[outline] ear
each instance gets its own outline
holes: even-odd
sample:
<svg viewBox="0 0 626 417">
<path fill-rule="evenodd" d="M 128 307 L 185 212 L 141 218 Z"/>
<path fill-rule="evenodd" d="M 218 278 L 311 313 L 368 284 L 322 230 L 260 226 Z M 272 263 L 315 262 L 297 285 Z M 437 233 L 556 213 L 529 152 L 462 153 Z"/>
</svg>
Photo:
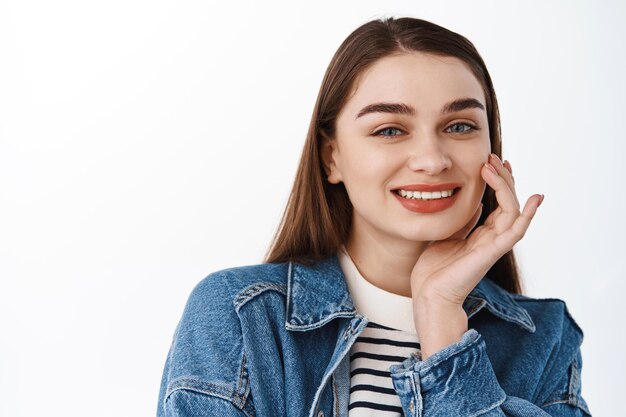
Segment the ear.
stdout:
<svg viewBox="0 0 626 417">
<path fill-rule="evenodd" d="M 339 171 L 335 159 L 338 151 L 337 146 L 337 140 L 329 138 L 322 134 L 322 140 L 320 148 L 320 152 L 323 166 L 326 174 L 328 178 L 329 183 L 336 184 L 342 181 L 340 172 Z"/>
</svg>

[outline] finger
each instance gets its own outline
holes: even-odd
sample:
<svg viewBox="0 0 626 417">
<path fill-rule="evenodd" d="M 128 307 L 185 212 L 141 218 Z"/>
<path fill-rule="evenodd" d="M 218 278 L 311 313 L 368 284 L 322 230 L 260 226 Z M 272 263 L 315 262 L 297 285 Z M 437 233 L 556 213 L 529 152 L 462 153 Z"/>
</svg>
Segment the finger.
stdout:
<svg viewBox="0 0 626 417">
<path fill-rule="evenodd" d="M 512 176 L 512 168 L 509 161 L 508 160 L 504 160 L 506 161 L 503 161 L 503 164 L 507 169 L 510 173 Z"/>
<path fill-rule="evenodd" d="M 493 210 L 485 220 L 483 224 L 489 227 L 493 226 L 494 220 L 494 219 L 498 217 L 502 211 L 502 210 L 499 206 L 494 210 Z"/>
<path fill-rule="evenodd" d="M 490 155 L 489 161 L 494 167 L 498 173 L 505 181 L 510 187 L 517 202 L 518 208 L 520 207 L 519 203 L 519 199 L 517 197 L 515 189 L 515 185 L 514 180 L 512 176 L 512 169 L 510 170 L 505 166 L 496 154 L 492 153 Z"/>
<path fill-rule="evenodd" d="M 456 232 L 451 236 L 447 239 L 452 239 L 456 240 L 460 239 L 465 240 L 471 231 L 477 224 L 479 219 L 482 212 L 483 205 L 481 202 L 479 206 L 473 216 L 463 228 Z"/>
<path fill-rule="evenodd" d="M 498 174 L 497 168 L 490 163 L 484 163 L 482 172 L 486 174 L 483 177 L 491 188 L 494 189 L 496 196 L 496 200 L 499 206 L 502 205 L 505 211 L 510 211 L 514 209 L 519 210 L 519 204 L 514 192 L 505 178 Z M 503 166 L 500 170 L 508 172 Z"/>
<path fill-rule="evenodd" d="M 520 240 L 522 239 L 537 211 L 538 206 L 542 203 L 543 198 L 540 194 L 535 194 L 528 199 L 521 214 L 517 218 L 510 228 L 496 238 L 496 244 L 501 245 L 508 251 Z"/>
<path fill-rule="evenodd" d="M 506 159 L 503 163 L 503 164 L 507 169 L 509 171 L 511 175 L 511 179 L 514 185 L 515 183 L 515 178 L 512 174 L 512 168 L 510 162 L 507 160 Z"/>
<path fill-rule="evenodd" d="M 500 176 L 495 173 L 495 168 L 488 163 L 486 163 L 483 170 L 484 174 L 483 178 L 485 179 L 488 185 L 494 189 L 498 205 L 502 210 L 493 220 L 493 226 L 497 233 L 501 233 L 511 226 L 520 213 L 518 202 L 513 192 L 506 181 Z"/>
</svg>

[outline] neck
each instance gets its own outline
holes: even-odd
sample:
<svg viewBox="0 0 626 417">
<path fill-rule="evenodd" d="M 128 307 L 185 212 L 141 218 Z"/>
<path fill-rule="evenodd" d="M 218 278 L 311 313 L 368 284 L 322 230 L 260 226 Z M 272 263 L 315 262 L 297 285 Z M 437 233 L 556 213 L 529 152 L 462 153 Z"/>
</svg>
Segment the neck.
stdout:
<svg viewBox="0 0 626 417">
<path fill-rule="evenodd" d="M 412 271 L 421 254 L 426 248 L 429 242 L 392 239 L 388 237 L 368 233 L 368 229 L 364 227 L 356 227 L 353 223 L 348 240 L 345 246 L 348 253 L 362 276 L 370 283 L 388 292 L 408 297 L 412 296 L 410 281 Z"/>
</svg>

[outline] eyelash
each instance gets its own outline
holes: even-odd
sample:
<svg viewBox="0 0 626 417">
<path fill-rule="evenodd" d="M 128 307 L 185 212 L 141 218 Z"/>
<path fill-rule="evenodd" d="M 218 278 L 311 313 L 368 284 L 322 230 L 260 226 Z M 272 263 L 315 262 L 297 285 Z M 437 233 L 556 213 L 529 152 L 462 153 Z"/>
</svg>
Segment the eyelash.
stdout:
<svg viewBox="0 0 626 417">
<path fill-rule="evenodd" d="M 446 128 L 446 131 L 452 127 L 462 125 L 470 128 L 463 132 L 448 132 L 451 133 L 456 133 L 462 135 L 467 134 L 471 132 L 480 130 L 479 128 L 471 124 L 463 122 L 459 122 L 451 125 Z M 380 133 L 386 130 L 397 130 L 403 132 L 401 129 L 393 127 L 386 127 L 379 130 L 374 133 L 374 136 L 380 136 L 389 138 L 394 137 L 401 136 L 399 135 L 381 135 Z"/>
<path fill-rule="evenodd" d="M 470 133 L 470 132 L 479 130 L 479 128 L 471 124 L 464 122 L 457 122 L 459 123 L 455 123 L 447 127 L 446 130 L 454 126 L 465 125 L 463 126 L 467 126 L 471 129 L 469 129 L 463 132 L 453 132 L 451 133 L 465 134 Z"/>
</svg>

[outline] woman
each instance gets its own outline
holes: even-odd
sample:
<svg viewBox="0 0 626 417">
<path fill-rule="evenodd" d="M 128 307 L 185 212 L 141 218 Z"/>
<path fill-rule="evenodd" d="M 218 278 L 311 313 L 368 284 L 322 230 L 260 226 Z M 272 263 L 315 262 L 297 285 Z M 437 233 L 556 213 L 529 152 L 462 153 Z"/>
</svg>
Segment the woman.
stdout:
<svg viewBox="0 0 626 417">
<path fill-rule="evenodd" d="M 479 54 L 467 39 L 435 24 L 412 18 L 390 18 L 368 22 L 351 33 L 333 57 L 322 83 L 294 186 L 279 230 L 264 264 L 236 267 L 212 273 L 196 286 L 189 298 L 165 364 L 158 407 L 158 416 L 509 416 L 589 416 L 580 383 L 582 331 L 569 314 L 563 300 L 524 297 L 512 248 L 524 235 L 544 196 L 533 194 L 520 211 L 510 162 L 500 162 L 501 144 L 498 107 L 490 76 Z"/>
</svg>

